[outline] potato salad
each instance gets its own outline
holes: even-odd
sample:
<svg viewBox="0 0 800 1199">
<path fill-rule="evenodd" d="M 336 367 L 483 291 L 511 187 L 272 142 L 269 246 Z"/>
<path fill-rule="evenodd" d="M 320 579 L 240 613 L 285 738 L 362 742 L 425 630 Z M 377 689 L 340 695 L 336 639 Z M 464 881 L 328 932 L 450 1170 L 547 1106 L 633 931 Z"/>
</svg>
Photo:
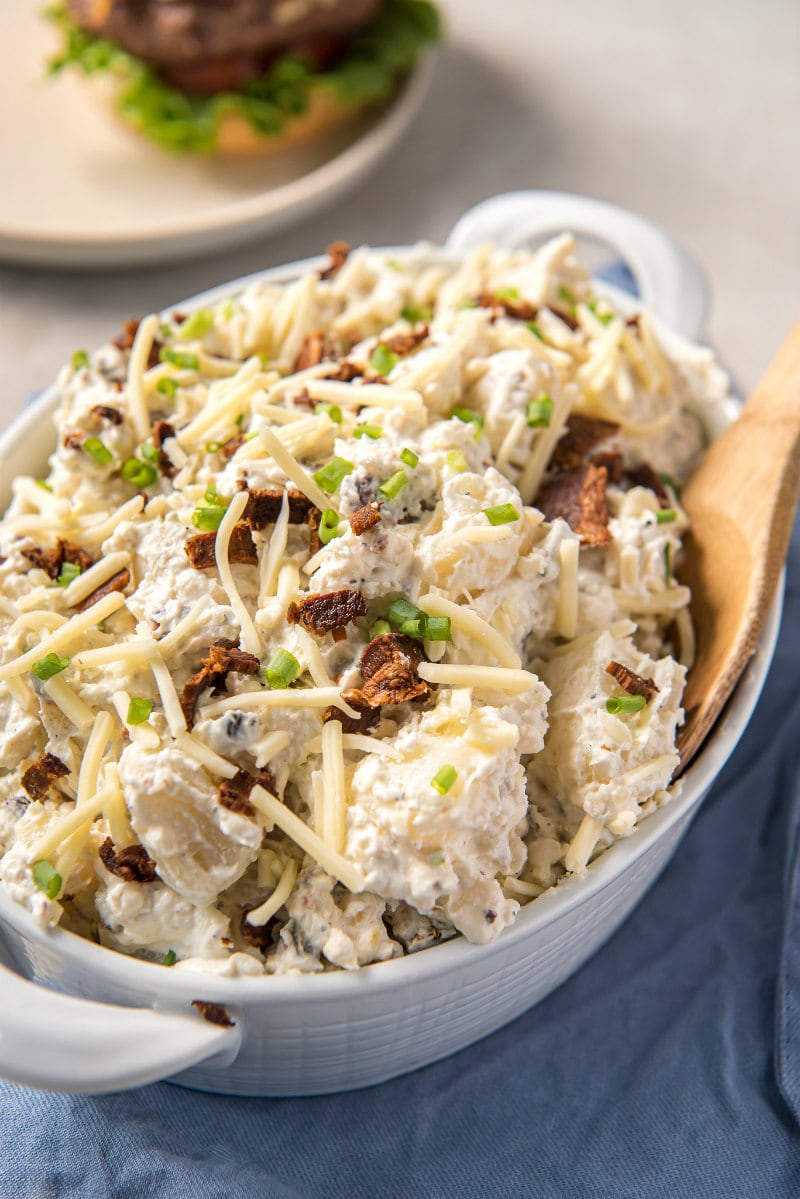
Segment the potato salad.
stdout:
<svg viewBox="0 0 800 1199">
<path fill-rule="evenodd" d="M 576 873 L 670 796 L 685 674 L 694 653 L 688 589 L 680 581 L 681 541 L 687 527 L 679 489 L 704 449 L 706 417 L 727 402 L 728 381 L 709 351 L 659 334 L 650 317 L 603 295 L 564 234 L 533 253 L 484 247 L 459 261 L 426 244 L 402 255 L 334 243 L 318 266 L 290 279 L 258 281 L 208 305 L 130 320 L 114 341 L 91 355 L 79 349 L 57 379 L 56 445 L 43 478 L 17 477 L 0 535 L 0 878 L 9 895 L 40 921 L 169 968 L 233 975 L 350 969 L 402 956 L 460 934 L 478 945 L 494 941 L 528 903 Z"/>
</svg>

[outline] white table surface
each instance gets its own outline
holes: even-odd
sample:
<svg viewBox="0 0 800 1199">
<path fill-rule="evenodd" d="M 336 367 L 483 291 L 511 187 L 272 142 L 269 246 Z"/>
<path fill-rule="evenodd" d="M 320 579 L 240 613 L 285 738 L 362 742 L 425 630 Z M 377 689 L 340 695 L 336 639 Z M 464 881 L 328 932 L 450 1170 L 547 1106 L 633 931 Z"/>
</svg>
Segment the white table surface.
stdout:
<svg viewBox="0 0 800 1199">
<path fill-rule="evenodd" d="M 443 238 L 463 210 L 495 192 L 535 187 L 584 193 L 633 208 L 661 224 L 699 257 L 711 279 L 713 294 L 709 336 L 745 390 L 753 384 L 800 312 L 800 4 L 795 0 L 575 0 L 565 5 L 523 0 L 439 0 L 449 19 L 449 37 L 428 102 L 407 136 L 380 172 L 325 212 L 288 232 L 223 254 L 154 269 L 84 275 L 0 266 L 0 425 L 6 425 L 31 393 L 47 384 L 73 349 L 101 344 L 127 319 L 252 270 L 316 253 L 334 238 L 379 244 Z"/>
</svg>

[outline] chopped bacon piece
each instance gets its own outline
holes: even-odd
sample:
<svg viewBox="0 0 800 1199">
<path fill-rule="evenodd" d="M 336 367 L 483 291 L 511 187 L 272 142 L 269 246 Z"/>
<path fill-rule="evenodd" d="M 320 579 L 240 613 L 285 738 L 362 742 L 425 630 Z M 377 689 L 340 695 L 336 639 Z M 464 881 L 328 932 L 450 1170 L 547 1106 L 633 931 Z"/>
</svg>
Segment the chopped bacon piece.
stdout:
<svg viewBox="0 0 800 1199">
<path fill-rule="evenodd" d="M 479 307 L 491 309 L 496 313 L 501 312 L 512 318 L 526 321 L 535 319 L 538 313 L 538 308 L 526 301 L 501 296 L 491 293 L 483 293 L 477 297 L 477 303 Z"/>
<path fill-rule="evenodd" d="M 636 313 L 626 318 L 626 327 L 638 329 L 640 322 L 640 313 Z"/>
<path fill-rule="evenodd" d="M 580 464 L 595 447 L 619 432 L 619 426 L 611 422 L 574 413 L 567 418 L 565 431 L 557 442 L 550 460 L 550 466 L 556 470 L 570 469 Z"/>
<path fill-rule="evenodd" d="M 583 545 L 589 547 L 605 546 L 612 540 L 608 527 L 608 513 L 605 496 L 608 473 L 604 467 L 597 467 L 589 463 L 583 463 L 556 476 L 539 492 L 536 502 L 548 521 L 553 521 L 559 517 L 563 518 L 574 532 L 578 534 Z"/>
<path fill-rule="evenodd" d="M 359 712 L 359 716 L 357 720 L 333 705 L 326 708 L 323 715 L 323 721 L 338 720 L 342 725 L 343 732 L 368 734 L 376 727 L 380 720 L 380 708 L 372 706 L 358 689 L 349 689 L 342 692 L 342 697 L 349 706 Z"/>
<path fill-rule="evenodd" d="M 121 425 L 123 421 L 122 413 L 116 408 L 101 404 L 97 404 L 91 408 L 91 412 L 99 418 L 107 421 L 114 425 Z"/>
<path fill-rule="evenodd" d="M 365 372 L 365 368 L 350 360 L 346 359 L 339 363 L 336 371 L 327 376 L 329 379 L 344 382 L 351 382 L 355 379 L 363 376 Z"/>
<path fill-rule="evenodd" d="M 309 525 L 309 555 L 312 557 L 323 548 L 323 543 L 319 535 L 322 513 L 316 508 L 312 508 L 309 513 L 308 523 Z"/>
<path fill-rule="evenodd" d="M 281 510 L 284 493 L 282 489 L 248 489 L 248 502 L 242 517 L 252 528 L 259 529 L 277 520 Z M 315 508 L 312 501 L 298 490 L 288 488 L 289 510 L 289 524 L 302 524 L 308 520 L 310 511 Z"/>
<path fill-rule="evenodd" d="M 160 471 L 165 477 L 172 479 L 178 473 L 178 469 L 163 450 L 163 444 L 166 440 L 175 436 L 174 427 L 168 422 L 161 420 L 155 423 L 152 430 L 152 440 L 159 452 L 158 466 Z"/>
<path fill-rule="evenodd" d="M 137 317 L 124 322 L 122 333 L 111 343 L 117 348 L 123 351 L 129 351 L 132 347 L 141 322 Z M 147 361 L 147 368 L 150 369 L 159 363 L 159 352 L 163 343 L 158 338 L 154 338 Z"/>
<path fill-rule="evenodd" d="M 287 619 L 290 624 L 299 623 L 309 632 L 323 634 L 337 628 L 341 628 L 358 617 L 365 615 L 367 610 L 366 601 L 359 590 L 342 589 L 332 592 L 309 595 L 298 603 L 290 602 L 287 613 Z"/>
<path fill-rule="evenodd" d="M 107 870 L 125 881 L 132 882 L 146 883 L 154 881 L 156 877 L 156 867 L 143 845 L 135 844 L 116 851 L 111 837 L 107 837 L 99 848 L 99 855 Z"/>
<path fill-rule="evenodd" d="M 380 509 L 380 503 L 376 501 L 370 501 L 350 515 L 349 520 L 351 530 L 355 536 L 359 536 L 372 528 L 382 520 Z"/>
<path fill-rule="evenodd" d="M 265 950 L 271 947 L 275 941 L 278 922 L 275 916 L 271 917 L 264 925 L 255 925 L 250 923 L 248 918 L 249 914 L 259 904 L 243 909 L 239 927 L 240 935 L 244 941 L 259 949 Z"/>
<path fill-rule="evenodd" d="M 611 661 L 606 668 L 606 672 L 613 676 L 622 689 L 632 695 L 642 696 L 648 701 L 660 691 L 652 678 L 643 677 L 616 661 Z"/>
<path fill-rule="evenodd" d="M 236 452 L 245 442 L 245 434 L 238 433 L 222 444 L 219 450 L 219 454 L 223 460 L 230 460 Z"/>
<path fill-rule="evenodd" d="M 218 1004 L 199 1000 L 192 1000 L 192 1004 L 203 1017 L 206 1021 L 225 1027 L 234 1027 L 236 1022 L 232 1020 L 224 1007 Z"/>
<path fill-rule="evenodd" d="M 295 365 L 295 372 L 302 371 L 319 364 L 323 361 L 325 348 L 325 334 L 321 331 L 316 331 L 305 335 Z"/>
<path fill-rule="evenodd" d="M 52 549 L 44 550 L 34 545 L 22 550 L 23 555 L 29 559 L 33 564 L 43 570 L 53 579 L 57 579 L 65 562 L 78 566 L 82 574 L 94 562 L 87 551 L 70 542 L 59 539 Z"/>
<path fill-rule="evenodd" d="M 86 611 L 105 596 L 114 592 L 122 591 L 129 585 L 131 577 L 130 572 L 127 568 L 123 568 L 89 594 L 77 607 L 78 612 Z"/>
<path fill-rule="evenodd" d="M 41 757 L 33 762 L 22 775 L 21 784 L 33 800 L 44 800 L 53 784 L 60 778 L 69 774 L 69 769 L 64 762 L 52 753 L 46 753 Z"/>
<path fill-rule="evenodd" d="M 229 810 L 247 817 L 254 818 L 257 810 L 250 800 L 250 793 L 257 784 L 262 786 L 273 794 L 276 794 L 274 777 L 268 767 L 255 775 L 241 769 L 230 779 L 223 779 L 220 784 L 218 796 L 218 801 L 221 805 Z"/>
<path fill-rule="evenodd" d="M 83 434 L 79 432 L 74 432 L 66 435 L 63 440 L 63 444 L 64 448 L 72 450 L 80 450 L 83 443 Z"/>
<path fill-rule="evenodd" d="M 365 683 L 357 694 L 373 707 L 399 703 L 429 696 L 432 691 L 432 686 L 418 676 L 418 667 L 425 658 L 424 652 L 419 642 L 400 634 L 383 634 L 373 639 L 363 652 L 360 667 Z"/>
<path fill-rule="evenodd" d="M 225 692 L 225 681 L 228 673 L 238 673 L 248 675 L 256 674 L 260 667 L 259 659 L 254 655 L 231 646 L 217 644 L 211 646 L 207 657 L 202 660 L 202 667 L 185 684 L 181 701 L 181 707 L 188 726 L 192 727 L 195 707 L 200 694 L 207 688 L 211 687 L 216 695 Z"/>
<path fill-rule="evenodd" d="M 239 522 L 232 530 L 228 548 L 228 558 L 231 563 L 254 565 L 258 564 L 258 555 L 249 526 Z M 216 531 L 209 531 L 190 536 L 185 543 L 185 550 L 192 566 L 197 569 L 204 569 L 215 566 L 215 555 Z"/>
<path fill-rule="evenodd" d="M 669 507 L 670 503 L 667 491 L 658 475 L 649 464 L 643 463 L 638 466 L 625 472 L 625 476 L 632 486 L 638 486 L 648 489 L 654 493 L 659 501 L 660 507 L 664 508 Z"/>
<path fill-rule="evenodd" d="M 609 483 L 618 483 L 622 480 L 623 474 L 623 460 L 621 452 L 617 451 L 608 451 L 594 455 L 588 460 L 596 467 L 604 467 L 607 471 Z"/>
<path fill-rule="evenodd" d="M 329 259 L 329 264 L 318 273 L 321 280 L 328 280 L 336 276 L 344 265 L 350 253 L 350 248 L 348 244 L 338 239 L 329 245 L 326 252 Z"/>
<path fill-rule="evenodd" d="M 429 337 L 429 327 L 424 323 L 409 333 L 398 334 L 390 338 L 381 340 L 381 344 L 394 353 L 401 356 L 408 355 Z"/>
</svg>

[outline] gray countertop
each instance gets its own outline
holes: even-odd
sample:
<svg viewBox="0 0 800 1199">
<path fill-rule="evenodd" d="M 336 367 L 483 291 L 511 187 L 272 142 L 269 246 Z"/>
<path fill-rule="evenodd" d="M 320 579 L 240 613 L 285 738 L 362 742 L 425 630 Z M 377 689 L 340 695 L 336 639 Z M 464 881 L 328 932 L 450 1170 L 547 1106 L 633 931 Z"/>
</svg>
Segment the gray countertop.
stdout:
<svg viewBox="0 0 800 1199">
<path fill-rule="evenodd" d="M 581 192 L 638 210 L 686 245 L 702 263 L 712 283 L 712 307 L 708 335 L 744 389 L 753 385 L 800 310 L 800 4 L 789 0 L 654 0 L 645 5 L 629 0 L 574 0 L 565 6 L 522 0 L 440 0 L 449 22 L 449 35 L 428 100 L 407 135 L 378 172 L 326 210 L 279 236 L 265 237 L 232 251 L 160 268 L 84 274 L 0 267 L 0 361 L 3 365 L 0 424 L 6 424 L 31 393 L 47 384 L 75 347 L 98 345 L 116 332 L 122 320 L 253 270 L 317 252 L 337 236 L 351 242 L 400 243 L 419 239 L 442 240 L 463 210 L 491 194 L 523 187 Z"/>
</svg>

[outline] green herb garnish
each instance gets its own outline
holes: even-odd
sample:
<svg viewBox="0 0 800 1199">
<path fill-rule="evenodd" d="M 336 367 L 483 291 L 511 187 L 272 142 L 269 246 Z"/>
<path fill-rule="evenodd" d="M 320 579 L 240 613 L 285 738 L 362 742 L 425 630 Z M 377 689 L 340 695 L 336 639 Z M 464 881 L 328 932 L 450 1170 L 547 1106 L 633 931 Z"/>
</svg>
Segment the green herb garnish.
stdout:
<svg viewBox="0 0 800 1199">
<path fill-rule="evenodd" d="M 165 376 L 157 381 L 156 388 L 158 393 L 168 398 L 174 398 L 179 386 L 178 382 L 173 378 Z"/>
<path fill-rule="evenodd" d="M 448 467 L 457 473 L 465 473 L 468 469 L 468 465 L 464 454 L 457 450 L 447 451 L 446 460 Z"/>
<path fill-rule="evenodd" d="M 379 494 L 388 501 L 394 500 L 409 482 L 408 477 L 405 471 L 401 469 L 393 474 L 378 487 Z"/>
<path fill-rule="evenodd" d="M 55 900 L 61 890 L 63 883 L 61 876 L 48 860 L 39 860 L 34 864 L 32 872 L 34 883 L 50 900 Z"/>
<path fill-rule="evenodd" d="M 520 519 L 520 515 L 517 509 L 510 503 L 503 504 L 481 510 L 492 526 L 499 526 L 514 522 Z"/>
<path fill-rule="evenodd" d="M 567 286 L 563 284 L 559 284 L 558 289 L 558 296 L 573 314 L 577 306 L 577 302 L 575 296 Z"/>
<path fill-rule="evenodd" d="M 270 687 L 274 689 L 287 689 L 300 673 L 301 669 L 300 663 L 290 652 L 280 648 L 275 654 L 265 670 L 265 678 Z"/>
<path fill-rule="evenodd" d="M 339 406 L 323 402 L 319 402 L 314 406 L 314 415 L 327 415 L 332 422 L 338 424 L 342 422 L 342 411 Z"/>
<path fill-rule="evenodd" d="M 325 509 L 322 513 L 318 530 L 318 536 L 323 544 L 327 544 L 336 537 L 338 537 L 339 515 L 335 510 L 329 509 Z"/>
<path fill-rule="evenodd" d="M 169 949 L 163 960 L 162 964 L 166 967 L 170 967 L 174 964 L 177 959 L 176 953 L 173 949 Z"/>
<path fill-rule="evenodd" d="M 391 626 L 387 620 L 377 620 L 370 629 L 368 635 L 370 640 L 383 635 L 390 634 L 392 631 Z"/>
<path fill-rule="evenodd" d="M 89 367 L 90 361 L 87 353 L 83 350 L 79 350 L 74 352 L 71 358 L 72 371 L 77 371 L 80 369 Z"/>
<path fill-rule="evenodd" d="M 52 494 L 53 489 L 45 479 L 41 478 L 37 478 L 35 481 L 37 486 L 48 493 Z"/>
<path fill-rule="evenodd" d="M 427 616 L 425 624 L 425 639 L 432 641 L 448 641 L 452 640 L 451 629 L 451 621 L 449 617 L 445 616 Z"/>
<path fill-rule="evenodd" d="M 68 657 L 59 657 L 56 653 L 52 652 L 33 663 L 32 670 L 36 677 L 42 681 L 46 681 L 65 670 L 70 665 L 71 659 Z"/>
<path fill-rule="evenodd" d="M 461 406 L 455 406 L 449 414 L 450 418 L 455 418 L 465 423 L 472 423 L 475 427 L 475 435 L 477 439 L 480 435 L 485 423 L 485 417 L 480 413 L 468 408 Z"/>
<path fill-rule="evenodd" d="M 451 765 L 445 765 L 439 769 L 431 781 L 432 787 L 441 794 L 444 795 L 451 789 L 457 778 L 457 770 Z"/>
<path fill-rule="evenodd" d="M 159 357 L 160 361 L 169 363 L 179 369 L 186 370 L 198 371 L 200 365 L 199 356 L 195 353 L 177 350 L 171 347 L 162 347 L 159 352 Z"/>
<path fill-rule="evenodd" d="M 146 698 L 134 697 L 130 699 L 126 719 L 126 723 L 130 725 L 138 725 L 146 723 L 149 719 L 153 708 L 153 701 Z"/>
<path fill-rule="evenodd" d="M 383 433 L 382 427 L 374 424 L 365 423 L 358 426 L 353 432 L 353 437 L 357 438 L 368 437 L 374 440 L 381 438 Z"/>
<path fill-rule="evenodd" d="M 399 360 L 398 355 L 383 343 L 379 343 L 373 351 L 369 360 L 369 365 L 374 371 L 382 376 L 388 375 Z"/>
<path fill-rule="evenodd" d="M 326 494 L 330 495 L 336 492 L 340 486 L 343 479 L 355 469 L 354 464 L 338 456 L 333 458 L 323 467 L 312 475 L 313 479 Z"/>
<path fill-rule="evenodd" d="M 540 342 L 545 343 L 545 339 L 538 325 L 535 321 L 526 322 L 526 327 Z"/>
<path fill-rule="evenodd" d="M 607 699 L 605 705 L 607 710 L 610 714 L 631 713 L 639 711 L 645 707 L 646 703 L 645 697 L 640 695 L 632 696 L 614 696 Z"/>
<path fill-rule="evenodd" d="M 425 323 L 429 321 L 433 318 L 433 311 L 429 308 L 419 306 L 415 304 L 408 304 L 401 311 L 401 317 L 411 324 Z"/>
<path fill-rule="evenodd" d="M 75 563 L 65 561 L 61 566 L 57 580 L 58 587 L 66 588 L 76 578 L 82 573 L 79 565 Z"/>
<path fill-rule="evenodd" d="M 413 469 L 416 468 L 419 462 L 419 457 L 415 452 L 408 448 L 404 448 L 400 454 L 400 460 L 406 465 Z"/>
<path fill-rule="evenodd" d="M 121 474 L 125 480 L 140 488 L 149 487 L 157 481 L 158 473 L 156 469 L 148 463 L 135 458 L 130 458 L 124 462 L 121 468 Z"/>
<path fill-rule="evenodd" d="M 178 333 L 181 338 L 188 340 L 193 340 L 203 337 L 214 324 L 214 313 L 207 309 L 200 309 L 190 314 L 187 318 L 178 328 Z"/>
<path fill-rule="evenodd" d="M 82 444 L 82 448 L 99 466 L 106 466 L 113 461 L 113 454 L 98 437 L 88 437 Z"/>
<path fill-rule="evenodd" d="M 664 547 L 665 580 L 667 584 L 671 583 L 673 576 L 671 562 L 671 544 L 668 540 Z"/>
<path fill-rule="evenodd" d="M 546 393 L 542 393 L 537 397 L 529 400 L 526 409 L 526 422 L 529 427 L 550 427 L 554 405 L 552 398 Z"/>
<path fill-rule="evenodd" d="M 656 520 L 658 525 L 668 524 L 674 522 L 677 518 L 677 510 L 670 508 L 659 509 L 656 515 Z"/>
</svg>

